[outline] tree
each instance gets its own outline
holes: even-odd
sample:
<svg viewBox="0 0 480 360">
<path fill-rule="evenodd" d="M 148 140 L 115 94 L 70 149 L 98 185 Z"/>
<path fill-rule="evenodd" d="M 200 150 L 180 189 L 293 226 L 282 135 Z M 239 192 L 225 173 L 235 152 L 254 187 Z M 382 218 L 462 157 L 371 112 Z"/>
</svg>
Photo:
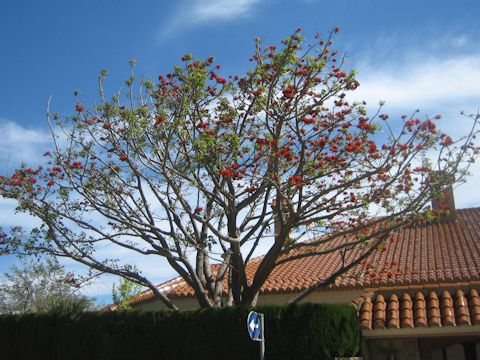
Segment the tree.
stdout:
<svg viewBox="0 0 480 360">
<path fill-rule="evenodd" d="M 30 262 L 24 261 L 21 267 L 12 266 L 9 273 L 4 273 L 0 287 L 0 313 L 11 313 L 18 314 L 34 312 L 59 312 L 71 314 L 94 309 L 92 300 L 78 293 L 81 287 L 81 283 L 74 277 L 72 273 L 66 272 L 63 266 L 59 264 L 56 259 L 48 259 L 43 262 Z"/>
<path fill-rule="evenodd" d="M 108 101 L 103 90 L 106 71 L 100 73 L 100 103 L 90 107 L 77 100 L 74 115 L 64 120 L 55 115 L 49 120 L 54 148 L 44 154 L 50 160 L 46 168 L 23 167 L 1 179 L 1 196 L 18 200 L 18 210 L 39 218 L 44 225 L 27 234 L 15 228 L 5 237 L 4 250 L 20 253 L 46 252 L 59 256 L 66 256 L 97 270 L 114 274 L 149 288 L 167 307 L 176 308 L 141 271 L 114 258 L 102 258 L 97 250 L 106 243 L 138 254 L 163 257 L 194 290 L 200 307 L 253 304 L 260 289 L 276 265 L 303 257 L 339 251 L 346 260 L 323 285 L 364 259 L 386 241 L 393 230 L 420 218 L 437 216 L 426 207 L 431 198 L 440 196 L 440 189 L 453 179 L 464 182 L 468 167 L 478 152 L 474 142 L 479 117 L 474 115 L 471 131 L 455 140 L 438 130 L 436 123 L 441 117 L 419 119 L 417 112 L 392 122 L 381 108 L 369 117 L 364 103 L 348 101 L 348 94 L 360 86 L 353 71 L 344 71 L 344 60 L 332 47 L 332 38 L 339 29 L 334 29 L 325 40 L 316 35 L 311 44 L 306 44 L 299 30 L 283 41 L 280 47 L 266 46 L 258 38 L 252 59 L 253 67 L 243 76 L 221 77 L 213 58 L 199 61 L 188 54 L 182 57 L 183 64 L 156 82 L 142 79 L 136 91 L 133 67 L 126 94 L 117 93 Z M 247 280 L 246 265 L 257 247 L 269 245 L 251 281 Z M 225 280 L 228 285 L 227 296 L 222 296 Z M 427 155 L 437 153 L 436 159 L 429 160 Z M 443 175 L 432 177 L 433 170 Z M 350 254 L 359 253 L 352 261 Z"/>
<path fill-rule="evenodd" d="M 117 288 L 113 283 L 112 290 L 112 299 L 118 310 L 129 310 L 131 307 L 129 303 L 129 300 L 139 295 L 141 291 L 141 286 L 135 283 L 124 278 L 121 278 Z"/>
</svg>

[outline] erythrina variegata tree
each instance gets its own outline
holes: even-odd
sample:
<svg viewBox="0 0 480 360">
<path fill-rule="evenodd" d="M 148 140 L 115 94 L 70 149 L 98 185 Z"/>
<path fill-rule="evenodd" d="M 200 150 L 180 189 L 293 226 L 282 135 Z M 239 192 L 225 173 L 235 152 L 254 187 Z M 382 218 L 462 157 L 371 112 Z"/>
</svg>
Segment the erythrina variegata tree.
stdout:
<svg viewBox="0 0 480 360">
<path fill-rule="evenodd" d="M 478 117 L 472 116 L 473 126 L 467 134 L 455 140 L 438 130 L 435 123 L 440 117 L 419 119 L 415 115 L 393 121 L 380 112 L 368 117 L 363 103 L 348 102 L 348 93 L 360 86 L 353 71 L 344 70 L 344 61 L 331 47 L 336 28 L 324 40 L 318 35 L 307 45 L 298 29 L 279 46 L 263 46 L 259 39 L 251 62 L 255 65 L 242 77 L 221 77 L 213 59 L 197 60 L 188 55 L 182 57 L 183 64 L 156 82 L 142 80 L 136 90 L 133 74 L 127 82 L 130 92 L 106 100 L 103 89 L 105 71 L 100 74 L 100 104 L 90 107 L 77 100 L 75 114 L 66 120 L 54 117 L 55 123 L 51 123 L 53 146 L 45 155 L 49 164 L 42 168 L 22 167 L 9 176 L 1 177 L 1 195 L 18 200 L 18 210 L 39 218 L 43 225 L 27 234 L 17 229 L 3 235 L 2 250 L 22 254 L 44 252 L 68 257 L 99 271 L 115 274 L 147 287 L 168 307 L 176 308 L 138 268 L 104 256 L 103 245 L 111 244 L 137 254 L 163 257 L 194 290 L 200 307 L 254 304 L 261 287 L 277 265 L 302 257 L 339 252 L 345 260 L 338 269 L 330 269 L 332 276 L 304 292 L 300 298 L 356 265 L 386 242 L 394 229 L 421 218 L 436 216 L 425 207 L 432 197 L 439 196 L 439 189 L 453 179 L 463 182 L 468 166 L 478 151 L 474 143 Z M 269 246 L 253 276 L 247 279 L 246 266 L 255 250 L 265 243 Z M 436 160 L 427 160 L 427 154 L 437 154 Z M 350 253 L 359 253 L 352 261 Z"/>
</svg>

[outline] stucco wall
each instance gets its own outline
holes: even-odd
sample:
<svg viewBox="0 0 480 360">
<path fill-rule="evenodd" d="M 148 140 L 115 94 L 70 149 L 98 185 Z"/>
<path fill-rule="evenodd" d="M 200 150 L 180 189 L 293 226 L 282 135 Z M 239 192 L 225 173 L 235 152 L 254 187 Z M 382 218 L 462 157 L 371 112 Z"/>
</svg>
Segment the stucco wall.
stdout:
<svg viewBox="0 0 480 360">
<path fill-rule="evenodd" d="M 303 302 L 322 303 L 333 303 L 348 304 L 353 300 L 363 294 L 364 294 L 364 290 L 351 290 L 347 291 L 330 291 L 316 292 L 307 297 Z M 287 304 L 296 294 L 294 293 L 288 294 L 262 295 L 257 299 L 257 304 Z M 178 299 L 173 301 L 176 306 L 183 310 L 198 309 L 198 304 L 195 298 L 189 298 L 187 299 Z M 157 310 L 166 308 L 160 301 L 155 299 L 144 303 L 135 305 L 134 308 L 140 310 Z"/>
</svg>

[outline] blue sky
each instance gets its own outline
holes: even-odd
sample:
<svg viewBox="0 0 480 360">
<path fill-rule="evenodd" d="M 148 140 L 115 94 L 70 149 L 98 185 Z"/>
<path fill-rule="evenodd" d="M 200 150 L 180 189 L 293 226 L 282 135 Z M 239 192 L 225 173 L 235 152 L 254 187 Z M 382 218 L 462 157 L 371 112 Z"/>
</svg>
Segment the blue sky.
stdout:
<svg viewBox="0 0 480 360">
<path fill-rule="evenodd" d="M 49 147 L 46 124 L 44 115 L 48 99 L 52 95 L 52 110 L 64 115 L 72 114 L 74 105 L 73 90 L 80 89 L 83 102 L 92 103 L 97 99 L 97 74 L 102 69 L 108 69 L 107 92 L 111 93 L 124 87 L 124 81 L 129 75 L 129 58 L 136 57 L 138 73 L 154 79 L 161 73 L 168 72 L 184 53 L 191 52 L 198 58 L 213 55 L 222 66 L 223 75 L 240 74 L 249 67 L 248 59 L 253 50 L 253 39 L 258 36 L 275 45 L 299 26 L 307 37 L 317 32 L 325 34 L 336 25 L 341 28 L 335 47 L 348 55 L 348 67 L 358 69 L 361 85 L 356 97 L 366 100 L 373 112 L 380 100 L 386 100 L 386 111 L 392 114 L 409 113 L 419 108 L 422 114 L 444 114 L 444 128 L 456 134 L 469 125 L 459 114 L 461 110 L 473 114 L 480 106 L 480 9 L 479 1 L 404 1 L 242 0 L 180 0 L 176 1 L 86 0 L 79 2 L 60 0 L 32 1 L 0 1 L 0 131 L 3 135 L 0 145 L 0 168 L 2 173 L 11 169 L 21 160 L 35 162 L 39 155 Z M 470 182 L 456 190 L 457 207 L 480 206 L 480 168 L 475 165 Z M 33 225 L 32 220 L 20 215 L 12 216 L 12 203 L 0 199 L 0 226 L 5 227 L 14 224 Z M 172 271 L 152 262 L 147 270 L 158 282 L 174 275 Z M 108 301 L 112 279 L 106 279 L 90 293 Z M 16 258 L 1 256 L 0 273 L 6 272 Z"/>
</svg>

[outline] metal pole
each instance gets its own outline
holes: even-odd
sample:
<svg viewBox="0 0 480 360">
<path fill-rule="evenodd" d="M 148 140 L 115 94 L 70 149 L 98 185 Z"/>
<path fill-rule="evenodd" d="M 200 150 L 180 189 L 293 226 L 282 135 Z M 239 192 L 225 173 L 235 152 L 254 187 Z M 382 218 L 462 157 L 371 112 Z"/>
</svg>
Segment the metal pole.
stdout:
<svg viewBox="0 0 480 360">
<path fill-rule="evenodd" d="M 264 314 L 259 314 L 260 318 L 261 333 L 260 350 L 260 360 L 265 360 L 265 333 L 264 318 Z"/>
</svg>

